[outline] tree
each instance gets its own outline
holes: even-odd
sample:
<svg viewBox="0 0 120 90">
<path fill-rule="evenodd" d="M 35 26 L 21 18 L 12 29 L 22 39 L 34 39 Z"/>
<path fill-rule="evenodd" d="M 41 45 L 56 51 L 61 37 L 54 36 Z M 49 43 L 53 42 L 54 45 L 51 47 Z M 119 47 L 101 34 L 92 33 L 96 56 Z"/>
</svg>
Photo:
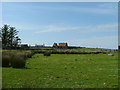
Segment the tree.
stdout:
<svg viewBox="0 0 120 90">
<path fill-rule="evenodd" d="M 1 28 L 0 35 L 2 42 L 2 44 L 4 44 L 5 48 L 8 44 L 8 38 L 9 30 L 8 32 L 9 26 L 10 25 L 5 25 Z"/>
<path fill-rule="evenodd" d="M 21 39 L 17 36 L 15 36 L 19 33 L 18 32 L 15 27 L 11 27 L 8 25 L 4 25 L 1 29 L 0 36 L 2 41 L 2 45 L 5 47 L 17 47 L 18 44 Z"/>
<path fill-rule="evenodd" d="M 8 35 L 9 39 L 9 44 L 12 48 L 14 43 L 13 42 L 13 41 L 16 37 L 14 36 L 16 36 L 18 32 L 15 28 L 16 27 L 10 27 L 9 30 L 9 35 L 8 33 L 9 37 Z"/>
<path fill-rule="evenodd" d="M 21 39 L 17 36 L 13 39 L 12 45 L 14 46 L 12 47 L 18 47 L 21 42 L 20 43 Z"/>
</svg>

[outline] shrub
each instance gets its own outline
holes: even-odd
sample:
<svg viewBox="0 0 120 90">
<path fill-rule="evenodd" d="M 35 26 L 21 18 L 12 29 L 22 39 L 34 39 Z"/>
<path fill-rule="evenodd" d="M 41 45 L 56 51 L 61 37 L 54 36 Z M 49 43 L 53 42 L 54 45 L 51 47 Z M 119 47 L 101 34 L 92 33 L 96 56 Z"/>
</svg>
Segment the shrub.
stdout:
<svg viewBox="0 0 120 90">
<path fill-rule="evenodd" d="M 29 51 L 27 52 L 26 53 L 27 58 L 30 58 L 36 53 Z"/>
<path fill-rule="evenodd" d="M 51 56 L 51 52 L 46 52 L 45 51 L 44 56 Z"/>
<path fill-rule="evenodd" d="M 20 56 L 24 58 L 24 59 L 31 58 L 33 54 L 31 51 L 27 51 L 23 52 L 17 52 L 17 55 L 15 56 Z"/>
<path fill-rule="evenodd" d="M 21 55 L 17 54 L 16 56 L 15 54 L 13 58 L 12 56 L 11 62 L 11 66 L 14 68 L 25 68 L 26 62 L 25 58 Z"/>
<path fill-rule="evenodd" d="M 27 56 L 25 52 L 16 52 L 16 54 L 12 56 L 14 57 L 12 58 L 19 57 L 20 57 L 20 56 L 24 58 L 25 60 L 27 57 Z"/>
<path fill-rule="evenodd" d="M 24 68 L 26 64 L 26 60 L 27 58 L 31 58 L 35 53 L 30 51 L 19 51 L 21 52 L 15 51 L 3 51 L 2 54 L 2 66 L 4 67 L 8 66 L 7 67 L 11 65 L 13 68 Z"/>
<path fill-rule="evenodd" d="M 9 67 L 10 61 L 10 56 L 5 55 L 3 56 L 2 57 L 2 66 L 5 67 Z"/>
<path fill-rule="evenodd" d="M 5 67 L 9 67 L 10 62 L 11 58 L 11 52 L 3 51 L 2 54 L 2 66 Z"/>
</svg>

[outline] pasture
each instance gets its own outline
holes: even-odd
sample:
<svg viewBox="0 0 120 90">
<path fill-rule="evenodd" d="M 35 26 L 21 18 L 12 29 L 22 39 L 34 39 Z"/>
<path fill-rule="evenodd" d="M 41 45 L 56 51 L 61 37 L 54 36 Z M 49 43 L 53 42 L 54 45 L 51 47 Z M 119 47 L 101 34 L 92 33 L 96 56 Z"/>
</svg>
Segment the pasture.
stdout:
<svg viewBox="0 0 120 90">
<path fill-rule="evenodd" d="M 51 54 L 51 56 L 45 56 L 42 54 L 36 54 L 31 57 L 33 58 L 28 58 L 27 60 L 26 67 L 28 68 L 20 69 L 9 67 L 3 67 L 2 70 L 3 78 L 2 82 L 3 88 L 117 88 L 118 86 L 118 54 L 114 52 L 114 56 L 108 56 L 108 54 L 104 54 L 100 53 L 102 54 Z"/>
</svg>

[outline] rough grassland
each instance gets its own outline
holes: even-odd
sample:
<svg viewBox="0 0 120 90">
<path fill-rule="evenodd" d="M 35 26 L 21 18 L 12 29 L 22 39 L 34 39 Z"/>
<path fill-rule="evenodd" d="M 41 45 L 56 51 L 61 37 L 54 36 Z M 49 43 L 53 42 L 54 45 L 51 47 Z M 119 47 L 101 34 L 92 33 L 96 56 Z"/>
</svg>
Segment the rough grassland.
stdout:
<svg viewBox="0 0 120 90">
<path fill-rule="evenodd" d="M 27 62 L 27 69 L 21 69 L 7 68 L 3 68 L 3 88 L 117 88 L 118 86 L 118 56 L 116 53 L 115 56 L 109 56 L 106 54 L 53 54 L 50 56 L 43 56 L 43 54 L 35 54 L 33 57 L 28 59 Z"/>
</svg>

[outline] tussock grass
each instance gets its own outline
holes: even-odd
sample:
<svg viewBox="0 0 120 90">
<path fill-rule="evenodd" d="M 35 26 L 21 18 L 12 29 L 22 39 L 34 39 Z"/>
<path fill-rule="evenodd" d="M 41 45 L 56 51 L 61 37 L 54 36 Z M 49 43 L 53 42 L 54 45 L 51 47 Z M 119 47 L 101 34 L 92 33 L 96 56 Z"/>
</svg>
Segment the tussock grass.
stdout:
<svg viewBox="0 0 120 90">
<path fill-rule="evenodd" d="M 44 56 L 51 56 L 51 52 L 46 52 L 45 51 Z"/>
<path fill-rule="evenodd" d="M 10 56 L 5 55 L 5 56 L 2 57 L 2 66 L 5 67 L 9 67 L 10 60 Z"/>
<path fill-rule="evenodd" d="M 2 54 L 2 65 L 3 67 L 7 67 L 12 66 L 14 68 L 24 68 L 26 64 L 26 60 L 27 58 L 31 58 L 33 54 L 31 51 L 3 51 Z"/>
<path fill-rule="evenodd" d="M 47 52 L 45 51 L 50 52 L 53 54 L 95 54 L 104 53 L 104 54 L 112 52 L 113 53 L 118 51 L 106 49 L 89 49 L 85 48 L 87 49 L 61 49 L 47 50 L 34 50 L 35 53 L 45 53 Z"/>
</svg>

